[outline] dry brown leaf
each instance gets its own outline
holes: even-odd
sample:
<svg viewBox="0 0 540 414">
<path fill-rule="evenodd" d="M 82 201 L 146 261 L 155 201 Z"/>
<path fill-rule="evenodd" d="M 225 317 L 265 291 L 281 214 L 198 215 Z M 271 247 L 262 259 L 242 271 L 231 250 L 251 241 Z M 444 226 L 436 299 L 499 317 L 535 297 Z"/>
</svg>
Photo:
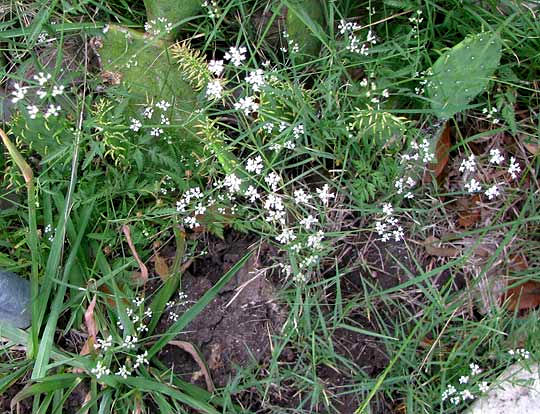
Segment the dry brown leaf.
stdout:
<svg viewBox="0 0 540 414">
<path fill-rule="evenodd" d="M 146 284 L 148 277 L 148 269 L 139 257 L 131 238 L 130 229 L 128 225 L 123 225 L 122 230 L 126 238 L 126 240 L 134 257 L 138 264 L 140 268 L 140 272 L 133 272 L 134 279 L 142 284 Z"/>
<path fill-rule="evenodd" d="M 86 355 L 90 353 L 94 349 L 94 345 L 96 342 L 98 330 L 95 321 L 94 314 L 95 304 L 96 306 L 97 295 L 94 296 L 84 315 L 85 322 L 86 328 L 87 326 L 88 337 L 79 355 Z"/>
<path fill-rule="evenodd" d="M 471 227 L 479 222 L 481 218 L 481 211 L 478 205 L 480 201 L 480 197 L 477 193 L 471 197 L 462 197 L 457 200 L 457 202 L 460 207 L 458 213 L 458 223 L 460 227 L 464 227 L 466 228 Z"/>
<path fill-rule="evenodd" d="M 508 289 L 503 298 L 507 303 L 507 309 L 511 311 L 518 310 L 530 310 L 535 308 L 540 305 L 540 282 L 529 281 L 519 286 Z"/>
<path fill-rule="evenodd" d="M 436 163 L 429 164 L 429 169 L 435 177 L 439 177 L 442 173 L 449 160 L 449 156 L 451 145 L 450 124 L 447 122 L 436 144 L 435 153 Z M 432 176 L 427 171 L 423 178 L 423 183 L 426 184 L 431 182 Z"/>
<path fill-rule="evenodd" d="M 443 257 L 452 257 L 457 255 L 460 251 L 459 249 L 451 247 L 443 248 L 445 247 L 439 247 L 440 240 L 433 236 L 428 236 L 422 244 L 424 245 L 426 251 L 429 255 Z"/>
<path fill-rule="evenodd" d="M 153 259 L 154 261 L 154 265 L 156 273 L 157 273 L 164 282 L 169 278 L 170 274 L 169 265 L 168 267 L 166 259 L 162 257 L 156 252 Z"/>
<path fill-rule="evenodd" d="M 191 355 L 200 368 L 200 372 L 204 375 L 208 391 L 212 393 L 215 391 L 215 388 L 209 371 L 206 365 L 195 346 L 189 342 L 173 340 L 174 341 L 169 341 L 168 345 L 173 345 L 180 348 Z"/>
</svg>

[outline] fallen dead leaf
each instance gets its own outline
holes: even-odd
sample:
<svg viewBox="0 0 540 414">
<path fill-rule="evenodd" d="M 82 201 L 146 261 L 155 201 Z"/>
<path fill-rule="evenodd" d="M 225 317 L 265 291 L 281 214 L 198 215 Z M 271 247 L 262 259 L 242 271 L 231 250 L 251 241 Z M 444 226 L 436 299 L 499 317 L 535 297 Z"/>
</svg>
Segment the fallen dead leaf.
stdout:
<svg viewBox="0 0 540 414">
<path fill-rule="evenodd" d="M 436 143 L 435 152 L 436 163 L 433 163 L 428 166 L 429 170 L 425 173 L 422 182 L 426 184 L 430 183 L 432 179 L 432 175 L 428 172 L 431 172 L 436 178 L 440 176 L 448 162 L 451 145 L 450 125 L 447 121 L 443 128 L 444 128 Z"/>
<path fill-rule="evenodd" d="M 126 238 L 126 240 L 134 257 L 138 264 L 140 268 L 140 272 L 134 272 L 133 274 L 134 280 L 142 284 L 146 284 L 148 277 L 148 270 L 147 268 L 140 258 L 138 254 L 132 241 L 131 236 L 130 229 L 128 225 L 123 225 L 122 230 Z"/>
<path fill-rule="evenodd" d="M 459 249 L 451 247 L 439 247 L 440 243 L 440 240 L 433 236 L 428 236 L 422 244 L 429 255 L 443 257 L 452 257 L 458 255 L 460 251 Z"/>
<path fill-rule="evenodd" d="M 98 330 L 95 321 L 94 314 L 95 304 L 96 306 L 97 295 L 94 296 L 84 315 L 85 324 L 88 332 L 88 337 L 79 355 L 86 355 L 90 353 L 94 349 L 94 345 L 96 342 Z"/>
<path fill-rule="evenodd" d="M 530 310 L 540 306 L 540 283 L 535 281 L 528 281 L 519 286 L 508 289 L 506 293 L 503 297 L 503 301 L 507 301 L 507 309 L 511 311 L 518 310 Z"/>
<path fill-rule="evenodd" d="M 473 226 L 479 222 L 481 218 L 481 211 L 479 205 L 480 200 L 480 195 L 475 194 L 471 197 L 461 197 L 456 201 L 459 207 L 458 214 L 458 223 L 460 227 L 468 228 Z"/>
<path fill-rule="evenodd" d="M 194 374 L 195 379 L 197 379 L 197 375 L 204 375 L 208 391 L 212 393 L 216 390 L 214 385 L 208 369 L 198 350 L 196 349 L 194 345 L 188 342 L 184 341 L 173 340 L 168 343 L 170 345 L 176 346 L 180 348 L 191 355 L 200 368 L 200 371 Z"/>
<path fill-rule="evenodd" d="M 164 282 L 169 278 L 170 274 L 170 272 L 169 267 L 165 258 L 160 256 L 158 252 L 156 252 L 153 258 L 155 270 L 156 272 Z"/>
</svg>

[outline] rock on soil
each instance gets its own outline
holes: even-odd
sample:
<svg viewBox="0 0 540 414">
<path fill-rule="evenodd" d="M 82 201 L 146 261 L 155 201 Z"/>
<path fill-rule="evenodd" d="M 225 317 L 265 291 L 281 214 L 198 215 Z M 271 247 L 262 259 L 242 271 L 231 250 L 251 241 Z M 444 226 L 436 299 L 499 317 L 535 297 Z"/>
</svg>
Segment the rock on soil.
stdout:
<svg viewBox="0 0 540 414">
<path fill-rule="evenodd" d="M 464 414 L 529 414 L 540 413 L 540 386 L 539 365 L 532 365 L 528 366 L 518 363 L 509 367 L 502 373 L 497 381 L 498 385 L 493 386 L 493 388 L 488 394 L 474 402 L 470 408 Z"/>
</svg>

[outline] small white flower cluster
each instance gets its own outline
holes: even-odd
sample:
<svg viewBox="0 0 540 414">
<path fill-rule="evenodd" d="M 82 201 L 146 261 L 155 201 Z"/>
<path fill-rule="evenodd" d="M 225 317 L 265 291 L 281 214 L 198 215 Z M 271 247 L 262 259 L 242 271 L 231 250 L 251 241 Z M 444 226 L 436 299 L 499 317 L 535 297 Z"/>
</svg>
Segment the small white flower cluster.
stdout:
<svg viewBox="0 0 540 414">
<path fill-rule="evenodd" d="M 208 68 L 211 73 L 217 76 L 220 76 L 224 70 L 224 61 L 222 60 L 211 60 L 208 64 Z"/>
<path fill-rule="evenodd" d="M 159 17 L 159 18 L 151 20 L 145 23 L 144 28 L 145 31 L 152 36 L 156 37 L 162 34 L 166 34 L 170 33 L 173 27 L 172 23 L 167 19 L 163 17 Z"/>
<path fill-rule="evenodd" d="M 338 29 L 341 35 L 347 35 L 347 41 L 346 50 L 347 50 L 353 53 L 357 53 L 364 56 L 368 56 L 369 44 L 377 44 L 376 38 L 372 30 L 369 30 L 367 35 L 366 42 L 360 45 L 361 41 L 353 32 L 360 30 L 360 26 L 356 23 L 351 22 L 347 22 L 344 20 L 340 20 L 338 27 Z"/>
<path fill-rule="evenodd" d="M 518 361 L 522 360 L 526 360 L 530 359 L 530 352 L 522 348 L 517 348 L 519 349 L 512 349 L 507 352 L 511 356 L 516 357 Z"/>
<path fill-rule="evenodd" d="M 475 154 L 471 154 L 468 158 L 462 160 L 459 170 L 463 175 L 464 187 L 468 193 L 474 193 L 482 191 L 482 184 L 476 179 L 475 175 L 477 171 L 477 164 Z M 500 150 L 495 148 L 490 150 L 489 157 L 489 164 L 496 166 L 501 165 L 505 159 Z M 500 195 L 500 188 L 503 184 L 494 183 L 487 188 L 484 193 L 489 200 L 493 200 Z M 522 170 L 516 161 L 515 157 L 511 157 L 508 172 L 513 179 L 517 179 L 518 175 L 517 174 Z"/>
<path fill-rule="evenodd" d="M 169 175 L 165 175 L 160 184 L 160 187 L 159 192 L 164 195 L 177 191 L 173 180 Z"/>
<path fill-rule="evenodd" d="M 188 304 L 189 301 L 187 300 L 188 296 L 182 291 L 179 291 L 177 300 L 172 300 L 167 302 L 166 305 L 166 309 L 167 309 L 169 313 L 168 318 L 174 322 L 176 322 L 180 316 L 178 312 L 178 307 L 182 307 Z"/>
<path fill-rule="evenodd" d="M 473 363 L 469 364 L 470 374 L 460 376 L 458 380 L 459 384 L 459 388 L 465 388 L 459 391 L 453 384 L 448 384 L 446 388 L 442 393 L 441 398 L 442 402 L 449 401 L 452 405 L 456 406 L 463 402 L 475 399 L 475 392 L 486 393 L 489 389 L 489 384 L 485 381 L 479 381 L 475 378 L 483 372 L 479 365 Z M 463 387 L 467 385 L 467 388 Z"/>
<path fill-rule="evenodd" d="M 255 102 L 255 97 L 251 96 L 247 96 L 249 97 L 244 97 L 240 98 L 240 100 L 234 104 L 234 108 L 238 110 L 242 110 L 246 116 L 248 116 L 252 113 L 257 112 L 259 108 L 259 103 Z"/>
<path fill-rule="evenodd" d="M 384 217 L 376 221 L 376 225 L 375 229 L 380 237 L 382 242 L 386 242 L 393 239 L 397 242 L 404 239 L 404 231 L 402 227 L 399 223 L 399 219 L 394 216 L 394 209 L 390 203 L 384 203 L 382 207 L 383 216 Z"/>
<path fill-rule="evenodd" d="M 216 0 L 205 0 L 202 5 L 204 7 L 208 9 L 208 16 L 212 19 L 217 19 L 221 17 L 221 13 L 220 11 Z"/>
<path fill-rule="evenodd" d="M 144 107 L 142 108 L 141 112 L 142 118 L 151 121 L 155 114 L 159 114 L 159 124 L 162 126 L 166 126 L 170 125 L 170 120 L 166 113 L 172 105 L 171 103 L 165 100 L 161 100 L 155 104 L 149 103 Z M 138 132 L 145 126 L 141 120 L 132 117 L 130 120 L 130 124 L 129 129 L 134 132 Z M 163 128 L 159 127 L 152 127 L 149 131 L 150 136 L 156 137 L 160 137 L 165 132 Z"/>
<path fill-rule="evenodd" d="M 249 84 L 250 84 L 254 92 L 259 92 L 261 89 L 265 84 L 265 77 L 264 72 L 262 69 L 258 69 L 254 71 L 252 71 L 246 76 L 245 81 Z"/>
<path fill-rule="evenodd" d="M 135 297 L 132 302 L 136 309 L 129 307 L 126 309 L 126 313 L 134 327 L 137 324 L 136 330 L 137 334 L 128 334 L 120 341 L 116 341 L 111 334 L 104 339 L 97 338 L 93 348 L 100 351 L 96 367 L 91 369 L 91 373 L 98 379 L 106 375 L 111 375 L 111 370 L 106 364 L 106 355 L 113 351 L 117 361 L 120 354 L 124 354 L 127 356 L 126 363 L 120 365 L 114 375 L 124 378 L 132 375 L 133 371 L 143 365 L 149 365 L 147 350 L 139 354 L 132 355 L 131 351 L 137 349 L 139 345 L 139 336 L 148 330 L 143 319 L 152 317 L 152 311 L 149 309 L 144 309 L 145 298 L 141 297 Z M 124 332 L 125 328 L 121 322 L 117 320 L 117 326 Z M 135 356 L 135 362 L 132 367 L 129 362 Z"/>
<path fill-rule="evenodd" d="M 376 104 L 380 104 L 381 98 L 388 98 L 390 95 L 388 89 L 384 89 L 378 96 L 379 91 L 377 91 L 377 85 L 375 81 L 369 81 L 366 77 L 360 82 L 360 86 L 361 86 L 367 89 L 364 95 L 368 98 L 371 98 L 369 102 Z"/>
<path fill-rule="evenodd" d="M 411 30 L 411 34 L 412 33 L 414 38 L 417 38 L 420 24 L 424 21 L 423 17 L 421 17 L 422 13 L 422 10 L 417 10 L 415 14 L 408 19 L 410 23 L 414 25 Z"/>
<path fill-rule="evenodd" d="M 500 119 L 497 118 L 498 110 L 496 107 L 493 107 L 489 109 L 487 108 L 483 108 L 482 113 L 485 115 L 486 119 L 491 120 L 492 123 L 494 124 L 498 124 L 500 123 Z"/>
<path fill-rule="evenodd" d="M 36 95 L 42 100 L 50 97 L 54 98 L 63 94 L 66 88 L 62 85 L 53 84 L 52 88 L 45 88 L 52 78 L 51 74 L 43 72 L 40 72 L 32 77 L 34 81 L 36 81 L 39 87 L 36 92 Z M 14 84 L 14 89 L 12 92 L 12 102 L 15 103 L 24 100 L 31 86 L 23 86 L 18 82 Z M 46 119 L 52 116 L 57 117 L 61 110 L 61 106 L 50 103 L 44 107 L 43 116 Z M 38 106 L 34 104 L 28 104 L 26 108 L 30 119 L 36 119 L 40 110 Z"/>
<path fill-rule="evenodd" d="M 201 200 L 204 196 L 204 195 L 199 187 L 194 187 L 186 191 L 180 199 L 176 203 L 176 208 L 177 212 L 182 213 L 186 213 L 188 207 L 193 200 Z M 184 219 L 184 223 L 191 229 L 193 229 L 200 226 L 195 216 L 189 216 Z M 196 208 L 199 214 L 204 214 L 206 208 L 199 201 Z"/>
<path fill-rule="evenodd" d="M 300 49 L 299 44 L 292 39 L 290 39 L 290 35 L 285 31 L 283 31 L 282 34 L 283 40 L 284 38 L 287 42 L 287 47 L 283 46 L 279 48 L 282 53 L 287 53 L 289 47 L 293 53 L 298 53 Z"/>
<path fill-rule="evenodd" d="M 245 55 L 247 51 L 246 47 L 242 46 L 240 47 L 230 47 L 228 52 L 225 53 L 224 58 L 225 60 L 230 61 L 232 62 L 235 67 L 238 67 L 242 65 L 246 58 L 246 55 Z"/>
<path fill-rule="evenodd" d="M 55 234 L 55 230 L 54 232 L 51 224 L 47 224 L 44 230 L 44 234 L 46 238 L 47 238 L 49 242 L 53 242 Z"/>
<path fill-rule="evenodd" d="M 415 91 L 416 95 L 421 96 L 423 96 L 425 92 L 425 86 L 427 85 L 432 86 L 432 81 L 428 78 L 433 75 L 432 69 L 430 67 L 428 70 L 420 72 L 416 72 L 415 74 L 415 78 L 421 78 L 419 82 L 419 86 L 415 86 Z"/>
</svg>

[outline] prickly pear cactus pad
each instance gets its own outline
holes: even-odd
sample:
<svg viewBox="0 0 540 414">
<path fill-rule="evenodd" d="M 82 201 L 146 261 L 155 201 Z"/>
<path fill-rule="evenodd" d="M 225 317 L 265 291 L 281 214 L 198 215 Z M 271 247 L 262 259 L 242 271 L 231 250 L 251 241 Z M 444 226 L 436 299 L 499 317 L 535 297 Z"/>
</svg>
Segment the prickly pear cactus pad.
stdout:
<svg viewBox="0 0 540 414">
<path fill-rule="evenodd" d="M 28 280 L 23 279 L 13 273 L 5 271 L 0 269 L 0 323 L 7 323 L 19 328 L 27 328 L 30 324 L 30 313 L 29 309 L 30 295 L 30 285 Z"/>
<path fill-rule="evenodd" d="M 489 79 L 498 67 L 501 56 L 501 42 L 497 34 L 491 33 L 482 33 L 469 36 L 439 57 L 432 68 L 432 76 L 428 82 L 427 93 L 431 102 L 432 108 L 436 116 L 442 119 L 447 119 L 466 108 L 467 104 L 486 89 Z"/>
<path fill-rule="evenodd" d="M 175 25 L 183 20 L 194 16 L 201 10 L 203 1 L 201 0 L 144 0 L 144 4 L 147 12 L 148 21 L 158 23 L 161 18 L 161 20 L 166 19 L 165 23 L 169 23 Z M 179 30 L 179 26 L 171 30 L 170 37 L 174 38 Z"/>
<path fill-rule="evenodd" d="M 318 55 L 321 43 L 314 32 L 320 30 L 324 23 L 324 16 L 322 6 L 320 0 L 291 0 L 287 9 L 286 26 L 289 39 L 289 46 L 293 48 L 298 48 L 298 53 L 305 56 L 301 60 Z"/>
<path fill-rule="evenodd" d="M 167 42 L 142 33 L 119 26 L 111 25 L 97 48 L 101 59 L 103 80 L 113 85 L 124 86 L 129 92 L 130 100 L 128 106 L 128 111 L 139 116 L 142 106 L 152 101 L 165 100 L 174 104 L 177 116 L 184 119 L 188 118 L 197 108 L 196 94 L 185 80 L 177 65 L 172 59 Z"/>
</svg>

